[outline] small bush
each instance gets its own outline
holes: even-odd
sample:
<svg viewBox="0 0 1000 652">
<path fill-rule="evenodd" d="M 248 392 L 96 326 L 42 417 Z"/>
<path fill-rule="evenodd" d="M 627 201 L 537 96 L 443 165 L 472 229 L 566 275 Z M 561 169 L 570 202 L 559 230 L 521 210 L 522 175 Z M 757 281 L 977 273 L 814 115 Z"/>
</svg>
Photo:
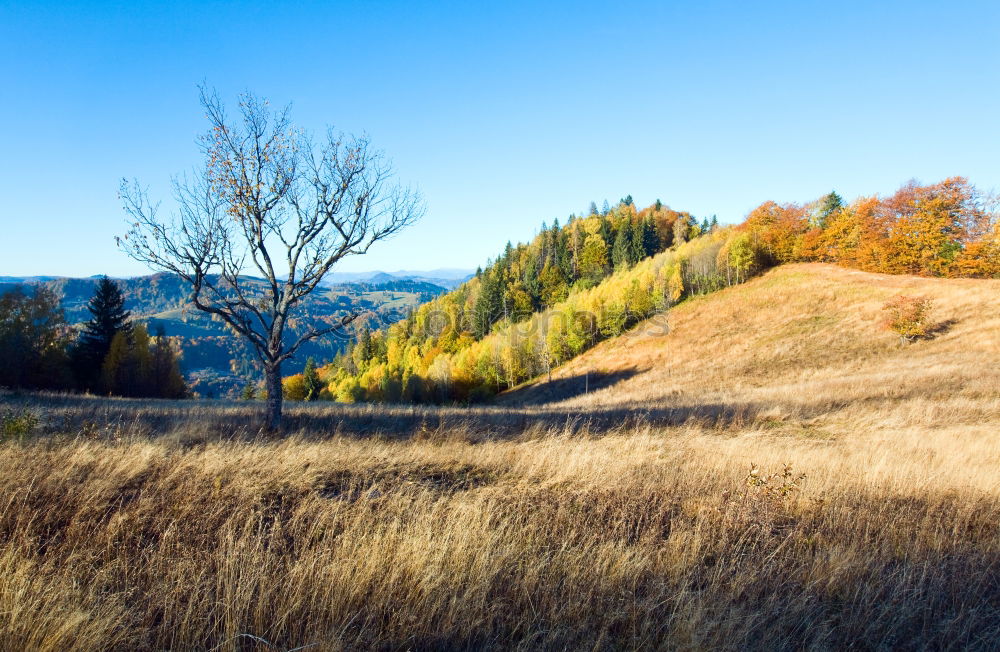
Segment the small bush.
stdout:
<svg viewBox="0 0 1000 652">
<path fill-rule="evenodd" d="M 883 321 L 884 327 L 896 333 L 904 343 L 910 342 L 915 339 L 927 335 L 929 327 L 929 314 L 932 304 L 931 300 L 925 297 L 916 297 L 898 295 L 888 300 L 881 308 L 886 315 Z"/>
<path fill-rule="evenodd" d="M 39 421 L 38 417 L 29 411 L 24 409 L 17 410 L 7 409 L 0 416 L 0 441 L 21 441 L 27 437 L 37 426 Z"/>
</svg>

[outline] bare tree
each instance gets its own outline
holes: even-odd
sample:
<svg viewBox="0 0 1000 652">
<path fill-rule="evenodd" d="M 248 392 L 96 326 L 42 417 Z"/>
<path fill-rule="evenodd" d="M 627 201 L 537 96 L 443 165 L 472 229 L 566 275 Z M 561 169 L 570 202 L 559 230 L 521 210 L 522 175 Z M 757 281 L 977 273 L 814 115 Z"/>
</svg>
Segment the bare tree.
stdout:
<svg viewBox="0 0 1000 652">
<path fill-rule="evenodd" d="M 291 125 L 287 108 L 274 112 L 267 102 L 247 92 L 240 96 L 238 120 L 229 121 L 219 95 L 202 88 L 199 96 L 212 128 L 199 140 L 205 163 L 191 175 L 172 180 L 176 210 L 162 220 L 158 208 L 136 181 L 122 181 L 120 194 L 130 224 L 127 234 L 116 241 L 129 256 L 156 269 L 174 273 L 191 285 L 191 300 L 198 309 L 218 317 L 250 344 L 265 372 L 269 428 L 280 426 L 282 406 L 281 366 L 306 342 L 345 328 L 358 314 L 346 314 L 292 333 L 296 306 L 318 287 L 325 275 L 344 257 L 366 253 L 370 247 L 416 221 L 425 209 L 419 193 L 392 183 L 392 167 L 381 151 L 372 149 L 367 138 L 346 138 L 329 130 L 319 142 Z"/>
</svg>

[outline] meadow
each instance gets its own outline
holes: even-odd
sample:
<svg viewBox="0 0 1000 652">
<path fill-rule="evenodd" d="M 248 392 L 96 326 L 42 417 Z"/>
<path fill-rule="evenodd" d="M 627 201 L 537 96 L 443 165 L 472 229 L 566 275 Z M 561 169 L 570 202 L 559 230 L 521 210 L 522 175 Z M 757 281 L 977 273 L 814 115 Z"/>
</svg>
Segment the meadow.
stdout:
<svg viewBox="0 0 1000 652">
<path fill-rule="evenodd" d="M 0 452 L 0 646 L 4 649 L 178 649 L 213 650 L 468 649 L 994 649 L 1000 636 L 1000 408 L 997 282 L 888 277 L 817 265 L 792 265 L 735 288 L 685 302 L 670 312 L 670 335 L 607 341 L 553 373 L 553 382 L 521 387 L 490 408 L 290 404 L 284 433 L 263 433 L 261 405 L 252 402 L 127 400 L 48 394 L 0 394 L 0 411 L 12 416 Z M 904 346 L 876 326 L 880 303 L 898 292 L 931 295 L 939 328 L 929 338 Z M 581 393 L 579 379 L 589 374 L 614 380 Z M 39 419 L 19 430 L 15 416 L 26 411 Z"/>
</svg>

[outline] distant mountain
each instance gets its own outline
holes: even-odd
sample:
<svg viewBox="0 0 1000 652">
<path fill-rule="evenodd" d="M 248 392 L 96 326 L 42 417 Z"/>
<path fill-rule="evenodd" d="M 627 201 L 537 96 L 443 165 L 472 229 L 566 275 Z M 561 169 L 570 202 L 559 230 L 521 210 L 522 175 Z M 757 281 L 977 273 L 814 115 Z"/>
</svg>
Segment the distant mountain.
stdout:
<svg viewBox="0 0 1000 652">
<path fill-rule="evenodd" d="M 41 282 L 55 280 L 62 278 L 58 276 L 24 276 L 20 277 L 12 276 L 0 276 L 0 283 L 5 284 L 15 283 L 13 284 L 24 283 Z"/>
<path fill-rule="evenodd" d="M 451 290 L 470 278 L 474 275 L 472 270 L 450 268 L 441 268 L 432 270 L 402 270 L 389 273 L 380 270 L 364 272 L 335 272 L 327 276 L 324 282 L 330 285 L 349 283 L 384 283 L 396 280 L 407 280 L 433 284 Z"/>
<path fill-rule="evenodd" d="M 459 268 L 439 268 L 434 270 L 421 271 L 401 270 L 390 273 L 394 276 L 407 278 L 410 277 L 416 277 L 446 279 L 451 280 L 465 280 L 474 274 L 474 270 L 463 269 Z"/>
<path fill-rule="evenodd" d="M 234 393 L 257 375 L 252 352 L 220 321 L 196 309 L 189 301 L 190 288 L 183 280 L 172 274 L 158 274 L 116 280 L 123 292 L 128 310 L 153 331 L 161 327 L 180 346 L 182 370 L 196 391 L 204 395 L 220 396 Z M 298 327 L 290 330 L 289 337 L 329 318 L 355 312 L 366 314 L 361 321 L 377 328 L 404 318 L 411 309 L 447 291 L 448 286 L 419 279 L 403 278 L 375 271 L 347 282 L 325 285 L 301 302 L 299 306 Z M 43 285 L 56 292 L 69 324 L 80 324 L 90 318 L 86 307 L 101 277 L 73 278 L 45 276 L 21 277 L 0 276 L 0 294 L 18 285 Z M 315 340 L 303 346 L 294 360 L 287 365 L 290 374 L 310 356 L 322 363 L 330 359 L 346 346 L 349 340 L 341 336 Z M 247 282 L 264 284 L 265 280 L 248 277 Z"/>
</svg>

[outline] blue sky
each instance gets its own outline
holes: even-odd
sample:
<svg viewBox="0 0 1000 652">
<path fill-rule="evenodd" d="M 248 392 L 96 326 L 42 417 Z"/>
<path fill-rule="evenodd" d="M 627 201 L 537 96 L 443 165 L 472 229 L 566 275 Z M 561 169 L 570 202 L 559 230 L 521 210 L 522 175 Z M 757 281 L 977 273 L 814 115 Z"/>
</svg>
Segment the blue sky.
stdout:
<svg viewBox="0 0 1000 652">
<path fill-rule="evenodd" d="M 474 267 L 497 253 L 506 241 L 529 239 L 540 224 L 631 193 L 640 206 L 661 199 L 673 207 L 735 223 L 762 200 L 808 201 L 834 188 L 847 197 L 892 191 L 911 177 L 928 182 L 962 174 L 984 189 L 1000 187 L 1000 2 L 586 3 L 432 3 L 0 2 L 0 275 L 134 275 L 146 271 L 117 251 L 112 237 L 124 230 L 116 192 L 120 177 L 135 177 L 166 200 L 170 176 L 197 165 L 196 137 L 206 126 L 195 87 L 204 80 L 229 100 L 245 88 L 292 108 L 296 124 L 317 131 L 329 123 L 347 132 L 365 132 L 395 160 L 400 179 L 421 188 L 429 208 L 423 222 L 364 257 L 343 261 L 340 271 Z"/>
</svg>

